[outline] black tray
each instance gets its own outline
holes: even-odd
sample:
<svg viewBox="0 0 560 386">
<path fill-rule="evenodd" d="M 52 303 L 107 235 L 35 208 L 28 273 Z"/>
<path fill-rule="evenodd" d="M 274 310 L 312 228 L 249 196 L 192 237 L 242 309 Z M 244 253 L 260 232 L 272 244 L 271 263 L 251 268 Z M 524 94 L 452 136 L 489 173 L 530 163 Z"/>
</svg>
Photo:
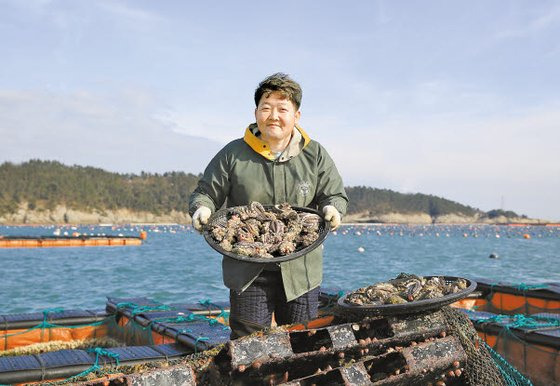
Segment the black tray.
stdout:
<svg viewBox="0 0 560 386">
<path fill-rule="evenodd" d="M 320 246 L 323 242 L 328 234 L 330 228 L 326 223 L 321 213 L 314 209 L 304 207 L 290 206 L 297 212 L 304 212 L 316 214 L 320 217 L 319 230 L 319 236 L 312 244 L 304 248 L 296 249 L 292 254 L 281 256 L 276 256 L 272 258 L 251 257 L 238 255 L 223 249 L 213 238 L 210 232 L 212 226 L 220 224 L 225 225 L 228 216 L 234 207 L 221 209 L 211 215 L 203 231 L 203 235 L 207 243 L 215 250 L 221 254 L 240 261 L 263 264 L 283 262 L 292 260 L 302 256 L 310 252 Z M 270 210 L 275 206 L 271 205 L 262 205 L 266 210 Z"/>
<path fill-rule="evenodd" d="M 349 294 L 346 294 L 338 299 L 338 306 L 341 311 L 345 312 L 349 312 L 354 315 L 358 314 L 364 316 L 374 316 L 410 314 L 441 308 L 442 306 L 450 304 L 465 297 L 476 289 L 477 284 L 475 281 L 463 278 L 467 283 L 467 288 L 461 291 L 441 297 L 433 299 L 425 299 L 401 304 L 365 305 L 361 306 L 344 303 Z M 443 277 L 447 284 L 457 281 L 460 277 L 444 276 L 423 276 L 427 279 L 434 277 Z"/>
</svg>

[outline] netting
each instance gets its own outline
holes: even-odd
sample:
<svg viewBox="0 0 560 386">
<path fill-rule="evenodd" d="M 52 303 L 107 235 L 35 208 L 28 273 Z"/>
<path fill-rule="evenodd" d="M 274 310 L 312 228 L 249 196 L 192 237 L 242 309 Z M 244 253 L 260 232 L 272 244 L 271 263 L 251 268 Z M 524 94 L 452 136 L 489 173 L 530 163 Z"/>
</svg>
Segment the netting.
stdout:
<svg viewBox="0 0 560 386">
<path fill-rule="evenodd" d="M 497 353 L 486 345 L 479 336 L 473 325 L 467 316 L 459 311 L 449 307 L 442 307 L 443 311 L 452 334 L 458 337 L 467 355 L 467 361 L 465 367 L 465 376 L 467 384 L 472 385 L 488 385 L 505 386 L 532 385 L 531 381 L 526 378 Z"/>
<path fill-rule="evenodd" d="M 107 345 L 106 347 L 114 346 L 120 343 L 111 339 L 107 339 L 107 331 L 116 326 L 115 315 L 110 315 L 105 317 L 101 320 L 89 323 L 67 324 L 60 324 L 54 323 L 48 319 L 54 316 L 65 311 L 61 308 L 47 309 L 43 311 L 43 320 L 39 322 L 34 326 L 27 328 L 20 328 L 6 329 L 0 332 L 0 356 L 25 355 L 59 350 L 67 348 L 86 348 L 98 343 L 98 345 Z"/>
<path fill-rule="evenodd" d="M 527 375 L 537 385 L 559 384 L 559 375 L 555 370 L 560 359 L 558 350 L 560 334 L 560 318 L 555 314 L 527 315 L 520 314 L 514 315 L 496 315 L 481 313 L 472 313 L 474 322 L 481 324 L 484 332 L 484 338 L 492 347 L 496 351 L 502 353 L 503 357 L 517 369 Z"/>
<path fill-rule="evenodd" d="M 479 340 L 489 352 L 492 358 L 496 364 L 504 380 L 506 385 L 511 386 L 532 386 L 532 382 L 527 378 L 525 377 L 505 359 L 488 345 L 488 344 L 479 338 Z"/>
</svg>

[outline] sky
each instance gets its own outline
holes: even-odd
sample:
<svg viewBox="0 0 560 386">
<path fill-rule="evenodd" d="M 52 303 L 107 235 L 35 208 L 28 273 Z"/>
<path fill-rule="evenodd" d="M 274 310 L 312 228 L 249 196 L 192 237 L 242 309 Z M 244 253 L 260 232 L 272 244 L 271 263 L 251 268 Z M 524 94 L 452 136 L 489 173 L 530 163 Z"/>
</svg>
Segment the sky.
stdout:
<svg viewBox="0 0 560 386">
<path fill-rule="evenodd" d="M 432 194 L 483 210 L 502 209 L 558 222 L 560 213 L 560 1 L 485 0 L 457 1 L 416 0 L 386 1 L 240 1 L 0 0 L 0 162 L 22 163 L 30 159 L 56 160 L 68 165 L 93 166 L 120 173 L 182 171 L 200 174 L 217 151 L 228 142 L 242 136 L 246 126 L 254 121 L 254 91 L 260 81 L 276 71 L 290 74 L 303 88 L 300 124 L 313 139 L 321 143 L 333 158 L 347 186 L 361 185 L 401 192 Z"/>
</svg>

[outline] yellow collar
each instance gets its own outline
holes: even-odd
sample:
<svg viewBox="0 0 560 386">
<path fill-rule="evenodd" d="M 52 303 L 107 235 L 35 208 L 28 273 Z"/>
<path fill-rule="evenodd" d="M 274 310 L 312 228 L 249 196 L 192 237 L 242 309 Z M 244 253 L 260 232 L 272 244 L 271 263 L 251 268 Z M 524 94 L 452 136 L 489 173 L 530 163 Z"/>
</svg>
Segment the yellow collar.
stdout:
<svg viewBox="0 0 560 386">
<path fill-rule="evenodd" d="M 252 125 L 251 125 L 245 129 L 244 141 L 256 152 L 267 159 L 271 160 L 275 160 L 275 154 L 271 151 L 267 144 L 254 134 L 251 129 Z M 303 140 L 303 146 L 300 148 L 302 149 L 306 147 L 310 141 L 310 139 L 306 132 L 300 127 L 296 124 L 295 129 L 300 133 Z"/>
</svg>

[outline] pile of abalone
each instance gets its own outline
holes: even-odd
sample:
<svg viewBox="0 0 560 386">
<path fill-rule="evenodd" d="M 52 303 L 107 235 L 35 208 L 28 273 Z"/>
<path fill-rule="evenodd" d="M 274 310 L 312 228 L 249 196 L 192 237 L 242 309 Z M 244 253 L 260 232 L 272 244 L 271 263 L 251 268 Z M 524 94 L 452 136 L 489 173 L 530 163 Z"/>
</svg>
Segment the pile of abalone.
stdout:
<svg viewBox="0 0 560 386">
<path fill-rule="evenodd" d="M 360 288 L 348 294 L 344 300 L 348 304 L 360 306 L 376 306 L 390 304 L 404 304 L 411 302 L 427 299 L 437 299 L 451 294 L 455 294 L 468 288 L 468 283 L 465 279 L 459 278 L 455 281 L 449 282 L 442 277 L 437 276 L 431 277 L 426 277 L 418 276 L 413 274 L 401 273 L 396 278 L 383 282 L 376 283 L 372 285 Z"/>
<path fill-rule="evenodd" d="M 242 256 L 260 258 L 271 258 L 289 255 L 313 244 L 319 237 L 320 225 L 323 220 L 318 214 L 302 211 L 298 212 L 287 203 L 271 206 L 268 210 L 258 202 L 252 202 L 248 205 L 228 208 L 225 221 L 214 223 L 210 222 L 208 230 L 213 240 L 225 251 Z"/>
</svg>

